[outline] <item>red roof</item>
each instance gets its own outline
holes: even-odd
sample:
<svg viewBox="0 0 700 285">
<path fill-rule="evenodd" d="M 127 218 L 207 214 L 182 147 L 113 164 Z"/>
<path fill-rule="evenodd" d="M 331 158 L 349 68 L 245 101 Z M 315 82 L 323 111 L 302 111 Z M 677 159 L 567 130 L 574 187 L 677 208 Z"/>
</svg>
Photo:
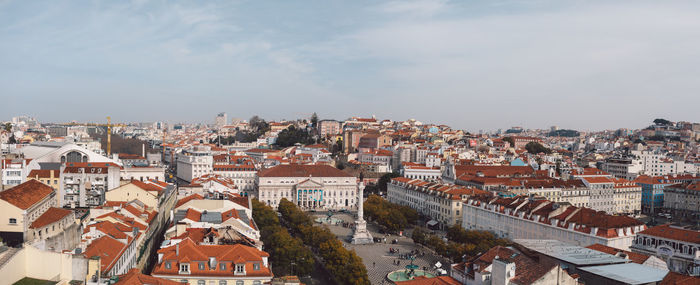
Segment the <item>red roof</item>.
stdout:
<svg viewBox="0 0 700 285">
<path fill-rule="evenodd" d="M 108 272 L 112 268 L 114 264 L 122 254 L 122 252 L 126 249 L 127 245 L 115 239 L 110 236 L 105 235 L 94 241 L 87 247 L 84 256 L 90 258 L 95 256 L 100 257 L 101 261 L 101 272 Z"/>
<path fill-rule="evenodd" d="M 696 231 L 674 227 L 668 224 L 652 227 L 638 233 L 640 234 L 674 240 L 683 241 L 691 243 L 700 244 L 700 231 Z"/>
<path fill-rule="evenodd" d="M 258 174 L 259 177 L 353 177 L 353 176 L 339 169 L 326 165 L 280 165 L 260 171 Z"/>
<path fill-rule="evenodd" d="M 54 192 L 53 188 L 37 180 L 30 180 L 2 192 L 0 192 L 0 199 L 4 200 L 9 203 L 21 209 L 25 210 L 29 208 L 42 200 L 52 193 Z"/>
<path fill-rule="evenodd" d="M 695 285 L 700 284 L 700 277 L 694 276 L 683 275 L 683 274 L 673 272 L 669 272 L 659 284 L 660 285 Z"/>
<path fill-rule="evenodd" d="M 624 253 L 633 263 L 643 264 L 650 256 L 644 254 L 627 251 L 611 247 L 601 244 L 592 244 L 594 245 L 587 246 L 587 248 L 601 252 L 613 255 L 617 255 L 620 253 Z"/>
<path fill-rule="evenodd" d="M 264 266 L 263 261 L 263 257 L 269 257 L 268 253 L 249 246 L 239 244 L 229 245 L 199 245 L 188 238 L 183 240 L 179 243 L 165 248 L 159 249 L 158 253 L 163 255 L 162 261 L 156 265 L 152 272 L 155 275 L 179 275 L 179 269 L 176 265 L 181 262 L 187 262 L 191 263 L 190 270 L 192 276 L 233 276 L 234 274 L 232 263 L 245 263 L 245 268 L 246 276 L 273 277 L 272 273 L 269 268 Z M 226 267 L 223 271 L 218 265 L 216 268 L 209 268 L 208 262 L 210 257 L 215 257 L 217 263 L 227 263 Z M 203 262 L 207 263 L 204 270 L 200 270 L 195 262 Z M 171 264 L 170 269 L 166 268 L 166 262 L 175 262 L 175 264 Z M 254 271 L 253 264 L 259 263 L 259 269 Z"/>
<path fill-rule="evenodd" d="M 60 208 L 51 207 L 45 212 L 30 225 L 30 228 L 34 228 L 34 229 L 43 227 L 59 221 L 68 215 L 72 213 L 72 211 Z"/>
<path fill-rule="evenodd" d="M 32 170 L 27 177 L 32 178 L 59 178 L 60 174 L 60 170 L 55 169 L 57 170 L 37 169 L 39 170 Z"/>
</svg>

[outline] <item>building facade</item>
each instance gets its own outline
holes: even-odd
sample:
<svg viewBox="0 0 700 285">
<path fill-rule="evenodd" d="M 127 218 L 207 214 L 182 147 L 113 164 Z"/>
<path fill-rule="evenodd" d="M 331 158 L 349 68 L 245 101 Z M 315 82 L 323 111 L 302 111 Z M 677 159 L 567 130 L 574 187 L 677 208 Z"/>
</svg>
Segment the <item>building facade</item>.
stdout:
<svg viewBox="0 0 700 285">
<path fill-rule="evenodd" d="M 158 259 L 151 275 L 158 278 L 162 278 L 194 285 L 259 285 L 266 284 L 271 281 L 273 277 L 268 260 L 269 254 L 252 247 L 239 244 L 231 245 L 207 245 L 197 244 L 189 239 L 185 239 L 178 243 L 158 250 Z"/>
<path fill-rule="evenodd" d="M 463 228 L 473 230 L 484 230 L 492 232 L 500 237 L 512 239 L 553 239 L 579 246 L 587 246 L 597 243 L 616 248 L 627 250 L 632 243 L 636 233 L 643 230 L 647 227 L 641 222 L 626 216 L 613 216 L 587 208 L 581 208 L 544 200 L 535 200 L 525 197 L 503 198 L 494 198 L 479 196 L 474 196 L 463 204 Z"/>
<path fill-rule="evenodd" d="M 392 180 L 387 186 L 387 200 L 393 203 L 410 207 L 438 223 L 440 227 L 447 227 L 457 224 L 461 225 L 462 216 L 460 212 L 462 209 L 462 202 L 473 195 L 488 195 L 489 193 L 485 191 L 477 189 L 454 185 L 450 185 L 416 179 L 412 179 L 403 177 L 392 178 Z"/>
<path fill-rule="evenodd" d="M 336 168 L 325 165 L 279 165 L 274 167 L 260 171 L 257 176 L 256 181 L 257 188 L 256 197 L 261 201 L 273 207 L 277 207 L 283 198 L 293 202 L 303 209 L 333 209 L 337 210 L 344 209 L 356 209 L 357 203 L 357 179 L 353 176 Z"/>
</svg>

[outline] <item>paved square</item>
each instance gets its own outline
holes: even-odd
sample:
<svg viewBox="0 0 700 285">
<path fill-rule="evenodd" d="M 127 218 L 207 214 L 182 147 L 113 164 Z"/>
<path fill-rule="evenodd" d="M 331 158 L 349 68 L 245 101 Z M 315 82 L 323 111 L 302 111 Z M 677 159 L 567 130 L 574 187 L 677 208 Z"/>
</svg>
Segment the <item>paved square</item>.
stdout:
<svg viewBox="0 0 700 285">
<path fill-rule="evenodd" d="M 354 249 L 361 258 L 367 269 L 370 280 L 372 284 L 392 284 L 386 277 L 390 272 L 404 268 L 408 264 L 410 264 L 410 260 L 400 258 L 400 255 L 408 254 L 413 250 L 417 250 L 419 253 L 414 263 L 429 272 L 437 275 L 434 269 L 435 263 L 439 261 L 443 264 L 442 268 L 446 269 L 450 264 L 445 264 L 445 260 L 435 255 L 429 250 L 413 243 L 412 239 L 405 237 L 401 237 L 394 235 L 384 235 L 378 233 L 376 225 L 368 222 L 368 229 L 375 238 L 386 237 L 386 243 L 377 243 L 369 245 L 353 245 L 349 243 L 351 237 L 353 232 L 351 228 L 340 225 L 329 225 L 330 230 L 342 241 L 344 246 L 349 249 Z M 354 217 L 350 214 L 338 214 L 333 216 L 350 224 L 354 222 Z M 399 253 L 390 253 L 390 248 L 398 249 Z M 393 239 L 398 239 L 398 244 L 390 244 Z M 316 216 L 325 216 L 317 212 Z M 397 260 L 401 263 L 398 265 L 394 264 Z"/>
</svg>

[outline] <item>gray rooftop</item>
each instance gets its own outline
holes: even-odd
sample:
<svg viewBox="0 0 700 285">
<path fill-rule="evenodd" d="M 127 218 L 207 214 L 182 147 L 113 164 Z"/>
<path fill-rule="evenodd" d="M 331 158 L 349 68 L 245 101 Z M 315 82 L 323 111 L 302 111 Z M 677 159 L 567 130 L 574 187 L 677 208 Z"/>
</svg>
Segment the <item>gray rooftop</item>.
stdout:
<svg viewBox="0 0 700 285">
<path fill-rule="evenodd" d="M 212 212 L 204 211 L 201 216 L 201 222 L 206 222 L 218 224 L 222 223 L 222 217 L 220 212 Z"/>
<path fill-rule="evenodd" d="M 597 275 L 627 284 L 647 284 L 661 281 L 667 274 L 669 271 L 634 263 L 627 263 L 625 264 L 619 264 L 595 266 L 579 268 L 579 270 Z"/>
<path fill-rule="evenodd" d="M 529 249 L 540 253 L 560 260 L 576 266 L 604 265 L 615 264 L 628 263 L 629 260 L 602 252 L 578 246 L 568 244 L 560 241 L 554 240 L 517 239 L 516 238 L 515 242 Z"/>
</svg>

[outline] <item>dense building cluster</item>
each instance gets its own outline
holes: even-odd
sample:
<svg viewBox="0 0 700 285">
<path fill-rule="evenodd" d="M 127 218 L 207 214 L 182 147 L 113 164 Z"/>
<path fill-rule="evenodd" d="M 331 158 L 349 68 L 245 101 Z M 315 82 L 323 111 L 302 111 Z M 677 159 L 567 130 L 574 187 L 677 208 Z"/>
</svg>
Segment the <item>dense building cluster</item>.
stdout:
<svg viewBox="0 0 700 285">
<path fill-rule="evenodd" d="M 210 124 L 168 123 L 164 122 L 116 124 L 74 123 L 61 124 L 41 123 L 27 116 L 15 117 L 0 130 L 0 238 L 13 249 L 0 253 L 0 260 L 10 263 L 30 258 L 59 262 L 59 269 L 45 269 L 51 278 L 97 284 L 123 279 L 196 284 L 268 284 L 296 278 L 275 279 L 273 260 L 281 260 L 267 252 L 282 252 L 263 243 L 280 237 L 263 236 L 253 217 L 253 199 L 276 210 L 282 204 L 305 211 L 356 212 L 365 204 L 360 189 L 373 192 L 370 218 L 379 219 L 378 207 L 406 209 L 421 216 L 393 224 L 385 217 L 375 222 L 387 230 L 401 232 L 408 222 L 419 221 L 418 227 L 438 232 L 459 227 L 468 231 L 488 231 L 497 239 L 516 241 L 511 245 L 499 245 L 452 265 L 448 274 L 432 281 L 448 284 L 538 284 L 590 282 L 624 282 L 607 273 L 619 270 L 643 270 L 643 265 L 658 270 L 635 278 L 646 283 L 661 282 L 669 270 L 683 276 L 699 276 L 700 252 L 697 223 L 700 218 L 700 123 L 658 121 L 643 130 L 574 131 L 555 128 L 541 130 L 520 128 L 476 133 L 410 119 L 405 121 L 380 120 L 373 117 L 352 117 L 345 120 L 320 120 L 315 114 L 309 118 L 269 122 L 256 116 L 248 120 L 232 119 L 220 112 Z M 33 275 L 31 265 L 15 263 L 12 268 L 0 262 L 0 274 L 13 268 L 12 277 Z M 595 253 L 604 262 L 594 266 L 573 258 L 577 250 Z M 294 235 L 312 229 L 292 225 Z"/>
</svg>

